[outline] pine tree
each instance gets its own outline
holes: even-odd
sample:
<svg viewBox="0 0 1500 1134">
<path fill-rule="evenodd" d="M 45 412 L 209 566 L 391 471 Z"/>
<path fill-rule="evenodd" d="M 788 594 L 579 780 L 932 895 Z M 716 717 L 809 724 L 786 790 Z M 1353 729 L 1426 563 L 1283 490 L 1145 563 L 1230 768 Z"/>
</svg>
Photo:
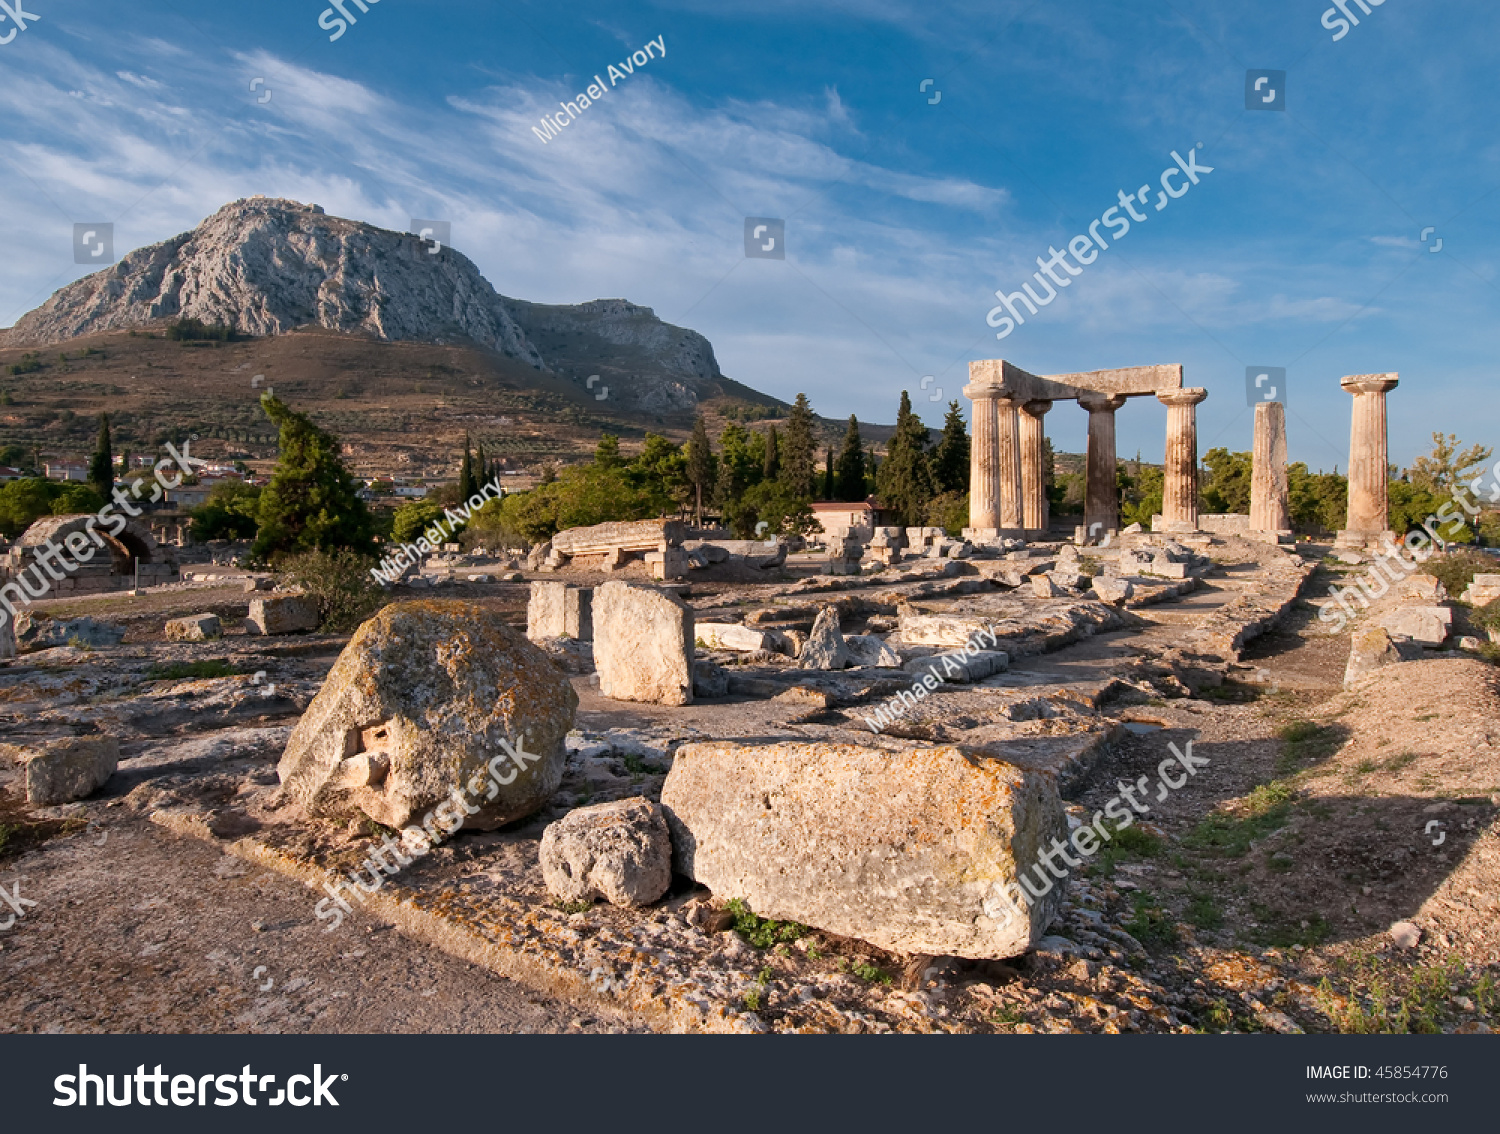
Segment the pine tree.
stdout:
<svg viewBox="0 0 1500 1134">
<path fill-rule="evenodd" d="M 89 480 L 102 499 L 109 500 L 114 484 L 114 469 L 110 430 L 107 414 L 101 412 L 96 448 L 91 457 L 88 474 Z"/>
<path fill-rule="evenodd" d="M 458 481 L 458 497 L 460 502 L 467 502 L 478 490 L 474 473 L 474 460 L 470 445 L 470 437 L 466 434 Z"/>
<path fill-rule="evenodd" d="M 933 475 L 939 492 L 965 492 L 968 487 L 970 467 L 970 444 L 959 401 L 951 402 L 945 418 L 943 432 L 932 458 Z"/>
<path fill-rule="evenodd" d="M 826 451 L 822 498 L 824 500 L 833 500 L 835 495 L 834 453 L 831 445 Z"/>
<path fill-rule="evenodd" d="M 777 432 L 773 424 L 766 435 L 764 464 L 763 462 L 761 482 L 769 482 L 777 479 L 780 471 L 780 456 Z"/>
<path fill-rule="evenodd" d="M 475 470 L 478 480 L 478 487 L 482 489 L 484 485 L 489 484 L 493 480 L 483 444 L 481 440 L 477 450 L 475 462 Z"/>
<path fill-rule="evenodd" d="M 856 416 L 851 415 L 838 460 L 836 485 L 834 498 L 841 501 L 854 502 L 863 500 L 867 497 L 866 482 L 865 455 Z"/>
<path fill-rule="evenodd" d="M 695 497 L 695 526 L 702 528 L 703 503 L 705 492 L 711 492 L 714 484 L 715 474 L 714 459 L 704 419 L 701 414 L 696 417 L 688 451 L 687 476 Z"/>
<path fill-rule="evenodd" d="M 780 481 L 795 497 L 810 498 L 815 490 L 816 456 L 815 419 L 806 395 L 799 392 L 787 419 L 786 435 L 781 445 L 780 460 Z"/>
<path fill-rule="evenodd" d="M 619 450 L 619 439 L 617 435 L 604 433 L 597 444 L 594 456 L 594 463 L 601 468 L 616 468 L 622 466 L 624 462 Z"/>
<path fill-rule="evenodd" d="M 366 555 L 373 553 L 371 516 L 359 496 L 353 478 L 339 458 L 340 446 L 338 439 L 315 425 L 307 416 L 295 412 L 268 392 L 261 399 L 261 406 L 279 430 L 279 456 L 270 481 L 261 494 L 258 516 L 259 530 L 253 549 L 254 558 L 264 561 L 276 556 L 315 550 L 332 551 L 342 547 Z"/>
<path fill-rule="evenodd" d="M 883 507 L 895 515 L 899 524 L 910 526 L 924 523 L 927 505 L 934 494 L 934 483 L 927 450 L 928 432 L 926 427 L 912 411 L 908 392 L 902 391 L 896 429 L 888 447 L 887 456 L 880 469 L 877 485 Z"/>
</svg>

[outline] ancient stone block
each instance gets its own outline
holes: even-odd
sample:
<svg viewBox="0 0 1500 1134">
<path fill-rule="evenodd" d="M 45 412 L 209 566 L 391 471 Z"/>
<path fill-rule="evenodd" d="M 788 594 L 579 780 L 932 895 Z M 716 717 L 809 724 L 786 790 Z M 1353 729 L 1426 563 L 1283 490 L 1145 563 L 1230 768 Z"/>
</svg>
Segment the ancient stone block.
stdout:
<svg viewBox="0 0 1500 1134">
<path fill-rule="evenodd" d="M 844 637 L 844 645 L 855 666 L 899 667 L 902 660 L 900 654 L 892 648 L 882 639 L 874 635 L 857 635 Z"/>
<path fill-rule="evenodd" d="M 587 527 L 573 528 L 557 533 L 551 542 L 554 553 L 566 556 L 600 554 L 615 549 L 632 552 L 656 551 L 665 546 L 680 548 L 686 533 L 685 524 L 676 520 L 653 519 L 637 521 L 604 523 Z"/>
<path fill-rule="evenodd" d="M 693 688 L 695 698 L 705 698 L 714 699 L 728 696 L 728 671 L 716 663 L 708 661 L 695 661 L 693 665 Z"/>
<path fill-rule="evenodd" d="M 52 619 L 23 610 L 15 619 L 14 630 L 17 643 L 30 649 L 40 649 L 70 645 L 95 647 L 119 644 L 125 635 L 125 628 L 116 624 L 104 623 L 87 616 L 71 619 Z"/>
<path fill-rule="evenodd" d="M 1097 576 L 1092 579 L 1092 589 L 1094 596 L 1101 601 L 1113 603 L 1127 600 L 1134 596 L 1134 588 L 1130 581 L 1115 577 Z"/>
<path fill-rule="evenodd" d="M 791 652 L 790 645 L 784 634 L 776 630 L 758 629 L 731 623 L 695 623 L 695 639 L 708 648 L 723 649 L 748 652 L 762 650 L 785 654 Z"/>
<path fill-rule="evenodd" d="M 638 907 L 651 904 L 665 894 L 671 882 L 671 840 L 661 805 L 644 798 L 636 797 L 573 810 L 545 829 L 538 854 L 545 884 L 552 895 L 564 902 L 603 900 L 619 907 Z"/>
<path fill-rule="evenodd" d="M 613 699 L 679 705 L 691 702 L 695 629 L 692 609 L 675 596 L 658 589 L 612 580 L 597 589 L 594 598 L 594 654 L 602 695 Z"/>
<path fill-rule="evenodd" d="M 1345 688 L 1353 686 L 1362 678 L 1382 667 L 1420 657 L 1420 646 L 1413 643 L 1404 645 L 1394 640 L 1384 627 L 1376 625 L 1357 630 L 1351 637 L 1351 648 L 1344 678 Z"/>
<path fill-rule="evenodd" d="M 592 588 L 572 586 L 562 582 L 538 581 L 532 583 L 527 613 L 527 637 L 534 641 L 563 637 L 584 640 L 592 640 Z"/>
<path fill-rule="evenodd" d="M 167 641 L 201 641 L 215 639 L 222 636 L 222 627 L 219 617 L 210 613 L 166 621 L 164 629 Z"/>
<path fill-rule="evenodd" d="M 393 828 L 421 821 L 425 827 L 491 829 L 533 813 L 554 792 L 562 777 L 565 737 L 572 725 L 577 698 L 566 676 L 537 648 L 496 614 L 470 602 L 422 600 L 387 606 L 357 630 L 293 732 L 277 769 L 285 791 L 312 815 L 336 819 L 364 815 Z"/>
<path fill-rule="evenodd" d="M 1393 637 L 1409 638 L 1423 646 L 1438 647 L 1446 640 L 1452 625 L 1452 610 L 1446 607 L 1436 606 L 1409 606 L 1399 608 L 1380 618 L 1379 625 L 1386 629 Z"/>
<path fill-rule="evenodd" d="M 119 741 L 114 736 L 100 737 L 81 737 L 50 741 L 34 748 L 24 749 L 26 797 L 30 806 L 53 806 L 86 798 L 102 787 L 119 766 Z"/>
<path fill-rule="evenodd" d="M 822 608 L 815 619 L 811 633 L 799 652 L 798 658 L 802 668 L 832 670 L 846 668 L 853 659 L 845 644 L 839 625 L 839 615 L 837 606 L 828 605 Z"/>
<path fill-rule="evenodd" d="M 1037 941 L 1060 907 L 1062 890 L 1049 879 L 1034 900 L 1015 885 L 1021 872 L 1040 872 L 1039 854 L 1068 832 L 1054 777 L 950 746 L 900 751 L 824 743 L 744 744 L 705 741 L 680 748 L 661 797 L 672 832 L 675 867 L 725 899 L 740 898 L 760 916 L 801 922 L 895 952 L 996 959 L 1019 955 Z"/>
<path fill-rule="evenodd" d="M 253 634 L 272 635 L 312 631 L 317 629 L 320 621 L 318 603 L 314 597 L 303 595 L 287 595 L 250 600 L 246 631 Z"/>
</svg>

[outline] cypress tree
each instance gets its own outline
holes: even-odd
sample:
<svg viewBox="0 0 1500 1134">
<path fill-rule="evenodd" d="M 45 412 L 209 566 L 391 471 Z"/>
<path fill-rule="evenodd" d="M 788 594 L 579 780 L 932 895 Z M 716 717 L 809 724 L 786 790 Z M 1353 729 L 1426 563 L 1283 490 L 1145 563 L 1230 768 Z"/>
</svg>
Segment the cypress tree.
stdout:
<svg viewBox="0 0 1500 1134">
<path fill-rule="evenodd" d="M 774 481 L 778 478 L 780 469 L 780 458 L 777 432 L 774 425 L 771 425 L 766 436 L 764 464 L 762 470 L 762 482 Z"/>
<path fill-rule="evenodd" d="M 867 497 L 865 455 L 856 416 L 851 415 L 838 460 L 835 499 L 852 503 L 863 500 Z"/>
<path fill-rule="evenodd" d="M 701 414 L 696 417 L 693 431 L 689 445 L 687 465 L 687 478 L 695 493 L 695 526 L 702 528 L 703 501 L 705 492 L 712 490 L 715 473 L 713 455 L 704 419 Z"/>
<path fill-rule="evenodd" d="M 268 392 L 261 397 L 261 406 L 279 430 L 279 457 L 270 481 L 261 494 L 258 516 L 259 530 L 252 554 L 262 562 L 275 555 L 317 550 L 330 551 L 345 547 L 365 556 L 373 552 L 371 515 L 358 495 L 354 480 L 338 456 L 341 446 L 337 438 L 316 426 L 307 416 L 295 412 Z"/>
<path fill-rule="evenodd" d="M 463 454 L 458 481 L 459 502 L 467 502 L 478 490 L 475 479 L 473 457 L 470 446 L 470 438 L 466 433 Z"/>
<path fill-rule="evenodd" d="M 475 470 L 479 483 L 477 487 L 481 488 L 493 480 L 482 440 L 477 449 L 475 464 Z"/>
<path fill-rule="evenodd" d="M 822 499 L 827 500 L 834 500 L 835 494 L 834 454 L 831 445 L 826 451 Z"/>
<path fill-rule="evenodd" d="M 91 457 L 88 473 L 89 481 L 103 499 L 109 500 L 114 484 L 114 469 L 110 430 L 107 414 L 101 412 L 96 448 Z"/>
<path fill-rule="evenodd" d="M 924 424 L 912 411 L 908 392 L 902 391 L 896 429 L 889 445 L 886 459 L 881 466 L 877 482 L 883 506 L 894 513 L 901 524 L 910 526 L 922 523 L 925 517 L 927 504 L 934 494 L 934 483 L 927 450 L 928 432 Z"/>
<path fill-rule="evenodd" d="M 951 402 L 945 418 L 943 432 L 933 456 L 932 462 L 934 478 L 938 492 L 963 492 L 967 490 L 970 470 L 970 444 L 959 401 Z"/>
<path fill-rule="evenodd" d="M 795 496 L 809 499 L 815 491 L 816 456 L 814 431 L 815 420 L 806 394 L 799 393 L 788 416 L 785 437 L 782 443 L 780 456 L 782 484 Z"/>
</svg>

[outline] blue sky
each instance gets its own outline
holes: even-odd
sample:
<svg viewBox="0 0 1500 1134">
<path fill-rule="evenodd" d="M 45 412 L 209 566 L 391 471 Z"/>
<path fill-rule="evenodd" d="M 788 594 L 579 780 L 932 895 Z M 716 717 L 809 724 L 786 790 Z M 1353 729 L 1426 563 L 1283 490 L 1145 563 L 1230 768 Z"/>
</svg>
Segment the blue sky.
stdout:
<svg viewBox="0 0 1500 1134">
<path fill-rule="evenodd" d="M 72 264 L 72 223 L 113 220 L 117 253 L 185 231 L 229 201 L 256 193 L 318 202 L 332 213 L 404 230 L 413 216 L 451 220 L 454 242 L 504 295 L 551 303 L 623 296 L 710 337 L 725 374 L 785 398 L 805 390 L 821 414 L 890 422 L 903 387 L 931 425 L 964 384 L 969 359 L 1003 357 L 1035 374 L 1176 361 L 1210 396 L 1199 408 L 1199 447 L 1250 448 L 1245 367 L 1288 368 L 1290 457 L 1317 468 L 1346 467 L 1351 399 L 1337 388 L 1340 375 L 1397 370 L 1402 385 L 1390 395 L 1391 460 L 1407 465 L 1439 429 L 1500 448 L 1497 350 L 1500 6 L 1484 0 L 1374 2 L 1338 42 L 1320 20 L 1333 0 L 1072 0 L 1004 0 L 930 7 L 913 3 L 492 3 L 481 0 L 375 0 L 335 42 L 318 23 L 330 0 L 221 5 L 93 0 L 26 0 L 37 20 L 0 48 L 1 326 L 88 270 Z M 986 321 L 998 288 L 1011 293 L 1126 192 L 1150 184 L 1199 142 L 1196 161 L 1214 171 L 1132 229 L 1001 343 Z M 530 127 L 657 36 L 666 46 L 544 146 Z M 1160 460 L 1166 409 L 1134 399 L 1117 415 L 1120 452 Z M 746 259 L 744 217 L 785 218 L 787 259 Z M 1245 109 L 1247 68 L 1286 70 L 1286 111 Z M 1062 404 L 1047 419 L 1058 448 L 1082 451 L 1086 413 Z"/>
</svg>

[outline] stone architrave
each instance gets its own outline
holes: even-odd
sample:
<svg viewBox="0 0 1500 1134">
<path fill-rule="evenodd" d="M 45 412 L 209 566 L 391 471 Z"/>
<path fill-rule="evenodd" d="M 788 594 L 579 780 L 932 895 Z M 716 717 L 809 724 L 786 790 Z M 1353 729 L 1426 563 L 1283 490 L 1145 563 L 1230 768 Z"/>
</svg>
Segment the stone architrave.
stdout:
<svg viewBox="0 0 1500 1134">
<path fill-rule="evenodd" d="M 1091 539 L 1118 528 L 1118 493 L 1116 471 L 1116 434 L 1114 413 L 1125 403 L 1125 396 L 1088 393 L 1079 396 L 1078 401 L 1089 412 L 1085 506 L 1085 526 Z"/>
<path fill-rule="evenodd" d="M 965 533 L 971 538 L 994 538 L 999 534 L 1001 502 L 998 403 L 999 389 L 990 383 L 969 383 L 962 391 L 972 401 L 972 426 L 969 530 Z"/>
<path fill-rule="evenodd" d="M 1285 407 L 1281 402 L 1258 402 L 1255 413 L 1250 516 L 1249 528 L 1253 531 L 1273 533 L 1279 535 L 1290 534 Z"/>
<path fill-rule="evenodd" d="M 594 661 L 598 672 L 600 694 L 611 699 L 677 705 L 691 703 L 693 695 L 694 617 L 692 609 L 674 595 L 655 588 L 609 580 L 595 590 L 593 604 Z"/>
<path fill-rule="evenodd" d="M 1049 505 L 1046 493 L 1045 432 L 1043 419 L 1054 403 L 1048 400 L 1040 399 L 1024 402 L 1018 420 L 1021 457 L 1022 508 L 1025 537 L 1029 539 L 1044 539 L 1050 526 Z"/>
<path fill-rule="evenodd" d="M 563 582 L 534 581 L 531 586 L 528 608 L 527 638 L 534 641 L 565 637 L 577 640 L 590 640 L 592 636 L 592 588 L 571 586 Z"/>
<path fill-rule="evenodd" d="M 1386 393 L 1395 388 L 1399 380 L 1396 373 L 1345 376 L 1340 386 L 1354 397 L 1351 430 L 1346 528 L 1337 534 L 1336 547 L 1376 547 L 1396 538 L 1389 530 L 1388 503 L 1388 447 Z"/>
<path fill-rule="evenodd" d="M 1205 388 L 1179 388 L 1157 392 L 1156 396 L 1168 409 L 1168 415 L 1164 467 L 1163 520 L 1160 530 L 1168 532 L 1195 532 L 1198 528 L 1198 480 L 1195 406 L 1207 397 Z"/>
</svg>

